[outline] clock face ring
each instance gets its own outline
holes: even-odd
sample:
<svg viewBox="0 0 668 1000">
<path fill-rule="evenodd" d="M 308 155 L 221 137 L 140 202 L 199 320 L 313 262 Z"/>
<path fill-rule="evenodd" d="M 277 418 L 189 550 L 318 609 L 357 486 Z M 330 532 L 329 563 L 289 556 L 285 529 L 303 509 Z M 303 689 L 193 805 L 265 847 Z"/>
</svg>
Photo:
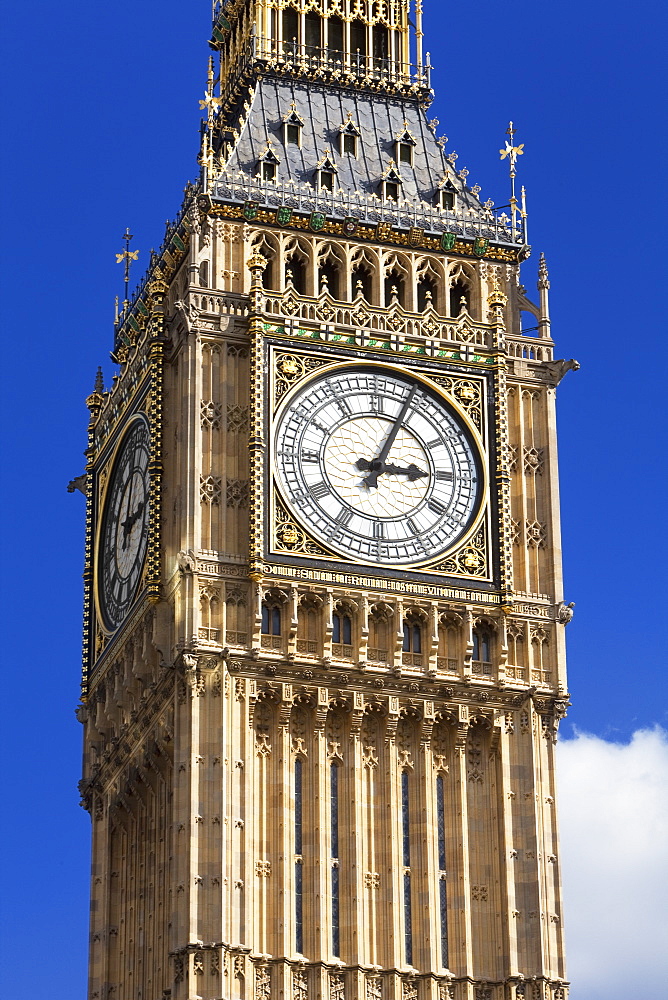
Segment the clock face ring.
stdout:
<svg viewBox="0 0 668 1000">
<path fill-rule="evenodd" d="M 294 391 L 278 411 L 274 442 L 277 487 L 293 516 L 313 537 L 338 554 L 383 565 L 421 565 L 441 556 L 470 532 L 480 513 L 485 484 L 479 444 L 465 418 L 425 381 L 390 367 L 363 365 L 330 367 Z"/>
<path fill-rule="evenodd" d="M 99 605 L 105 627 L 112 632 L 125 618 L 135 598 L 148 547 L 150 431 L 146 417 L 138 416 L 130 424 L 116 453 L 107 487 L 97 549 L 97 589 Z"/>
</svg>

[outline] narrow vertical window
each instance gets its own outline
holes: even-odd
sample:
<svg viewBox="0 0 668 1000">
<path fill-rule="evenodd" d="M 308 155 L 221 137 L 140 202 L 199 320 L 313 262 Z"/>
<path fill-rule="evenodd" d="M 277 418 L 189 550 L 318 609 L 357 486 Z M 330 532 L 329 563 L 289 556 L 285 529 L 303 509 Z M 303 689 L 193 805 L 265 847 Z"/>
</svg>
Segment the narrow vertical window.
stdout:
<svg viewBox="0 0 668 1000">
<path fill-rule="evenodd" d="M 330 768 L 330 839 L 332 907 L 331 911 L 332 921 L 332 949 L 334 957 L 340 958 L 340 920 L 339 913 L 340 895 L 339 872 L 339 805 L 338 766 L 333 764 Z"/>
<path fill-rule="evenodd" d="M 408 965 L 413 965 L 412 928 L 411 887 L 410 858 L 410 819 L 409 796 L 409 777 L 407 772 L 402 772 L 401 780 L 402 814 L 402 844 L 404 875 L 403 879 L 404 895 L 404 917 L 405 959 Z"/>
<path fill-rule="evenodd" d="M 302 828 L 303 805 L 302 796 L 302 775 L 303 763 L 301 757 L 296 757 L 294 771 L 294 804 L 295 880 L 295 937 L 296 949 L 299 954 L 303 954 L 303 861 L 302 857 L 303 851 Z"/>
<path fill-rule="evenodd" d="M 448 968 L 448 938 L 447 915 L 447 884 L 445 834 L 444 785 L 443 777 L 439 775 L 436 782 L 437 806 L 438 849 L 439 869 L 439 898 L 441 941 L 441 960 L 443 968 Z"/>
</svg>

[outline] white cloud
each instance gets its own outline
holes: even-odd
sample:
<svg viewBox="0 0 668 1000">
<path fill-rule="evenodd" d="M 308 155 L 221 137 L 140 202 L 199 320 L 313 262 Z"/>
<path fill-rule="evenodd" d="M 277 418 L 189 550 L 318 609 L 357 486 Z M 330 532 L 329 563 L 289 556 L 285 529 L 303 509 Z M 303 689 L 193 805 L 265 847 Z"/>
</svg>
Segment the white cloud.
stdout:
<svg viewBox="0 0 668 1000">
<path fill-rule="evenodd" d="M 647 995 L 662 996 L 668 977 L 668 733 L 658 727 L 652 730 L 638 730 L 628 744 L 613 743 L 582 732 L 573 739 L 560 741 L 558 751 L 562 875 L 564 880 L 567 970 L 572 985 L 571 1000 L 624 1000 Z"/>
</svg>

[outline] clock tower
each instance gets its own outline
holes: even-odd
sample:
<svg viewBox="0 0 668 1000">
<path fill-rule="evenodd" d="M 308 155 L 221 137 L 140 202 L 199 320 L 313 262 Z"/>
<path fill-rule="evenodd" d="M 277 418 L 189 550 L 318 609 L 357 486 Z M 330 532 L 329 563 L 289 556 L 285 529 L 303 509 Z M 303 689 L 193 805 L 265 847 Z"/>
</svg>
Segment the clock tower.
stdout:
<svg viewBox="0 0 668 1000">
<path fill-rule="evenodd" d="M 520 282 L 520 267 L 528 257 L 526 206 L 513 190 L 519 147 L 511 124 L 505 150 L 513 188 L 504 210 L 482 201 L 427 114 L 432 96 L 429 57 L 423 55 L 422 3 L 405 0 L 235 0 L 215 2 L 198 183 L 187 187 L 182 208 L 116 324 L 112 359 L 120 367 L 109 390 L 98 376 L 89 406 L 83 698 L 78 714 L 85 728 L 82 794 L 93 828 L 89 1000 L 567 1000 L 554 778 L 556 730 L 567 704 L 563 631 L 572 614 L 562 595 L 555 411 L 555 387 L 574 361 L 553 360 L 545 260 L 538 264 L 538 305 Z"/>
</svg>

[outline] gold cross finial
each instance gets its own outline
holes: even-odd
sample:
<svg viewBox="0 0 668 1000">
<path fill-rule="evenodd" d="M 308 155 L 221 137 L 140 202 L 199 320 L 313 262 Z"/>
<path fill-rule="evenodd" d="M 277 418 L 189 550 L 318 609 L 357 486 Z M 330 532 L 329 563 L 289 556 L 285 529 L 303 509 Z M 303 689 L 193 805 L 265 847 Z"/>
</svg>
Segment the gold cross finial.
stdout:
<svg viewBox="0 0 668 1000">
<path fill-rule="evenodd" d="M 512 120 L 506 132 L 509 137 L 510 141 L 506 140 L 505 144 L 505 148 L 499 151 L 501 160 L 508 157 L 512 169 L 514 169 L 517 157 L 524 154 L 524 144 L 517 145 L 513 145 L 515 131 Z"/>
<path fill-rule="evenodd" d="M 139 258 L 139 251 L 129 251 L 130 241 L 134 238 L 127 227 L 126 231 L 122 238 L 125 242 L 125 248 L 123 252 L 115 254 L 117 263 L 125 263 L 125 269 L 124 282 L 125 286 L 124 307 L 128 305 L 128 293 L 130 270 L 131 263 Z"/>
</svg>

